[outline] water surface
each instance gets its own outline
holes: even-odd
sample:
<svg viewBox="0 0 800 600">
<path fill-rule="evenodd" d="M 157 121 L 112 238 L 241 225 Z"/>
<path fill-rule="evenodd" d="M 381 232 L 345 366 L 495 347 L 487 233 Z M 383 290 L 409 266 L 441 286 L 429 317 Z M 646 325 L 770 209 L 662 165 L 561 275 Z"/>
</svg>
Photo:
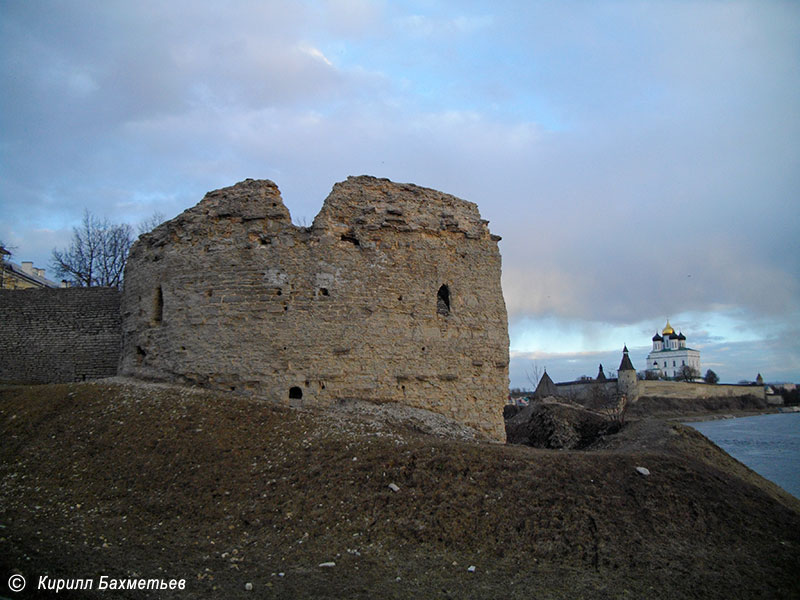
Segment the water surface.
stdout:
<svg viewBox="0 0 800 600">
<path fill-rule="evenodd" d="M 714 442 L 732 456 L 764 477 L 774 482 L 796 497 L 800 498 L 800 413 L 781 413 L 731 419 L 687 423 Z"/>
</svg>

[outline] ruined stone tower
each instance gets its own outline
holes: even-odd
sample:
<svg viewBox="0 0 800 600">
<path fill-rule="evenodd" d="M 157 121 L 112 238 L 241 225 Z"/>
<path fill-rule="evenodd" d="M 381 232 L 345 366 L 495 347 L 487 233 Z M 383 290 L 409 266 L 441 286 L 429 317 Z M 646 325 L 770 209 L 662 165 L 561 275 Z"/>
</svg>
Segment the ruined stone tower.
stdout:
<svg viewBox="0 0 800 600">
<path fill-rule="evenodd" d="M 500 283 L 501 261 L 496 236 L 491 235 L 475 204 L 429 189 L 362 176 L 336 184 L 310 228 L 294 226 L 274 182 L 249 180 L 210 193 L 194 207 L 139 238 L 129 255 L 122 302 L 123 344 L 120 373 L 139 377 L 183 381 L 269 397 L 290 404 L 316 407 L 347 399 L 400 403 L 433 411 L 472 427 L 497 440 L 505 440 L 502 412 L 508 388 L 508 349 L 507 316 Z"/>
</svg>

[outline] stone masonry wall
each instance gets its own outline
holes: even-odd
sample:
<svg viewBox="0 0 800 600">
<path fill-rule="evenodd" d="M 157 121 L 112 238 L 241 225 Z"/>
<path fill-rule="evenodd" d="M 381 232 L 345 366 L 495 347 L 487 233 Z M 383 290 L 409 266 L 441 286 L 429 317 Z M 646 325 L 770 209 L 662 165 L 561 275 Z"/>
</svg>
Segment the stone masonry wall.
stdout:
<svg viewBox="0 0 800 600">
<path fill-rule="evenodd" d="M 559 383 L 555 384 L 559 393 L 565 397 L 577 401 L 581 401 L 598 397 L 606 397 L 611 398 L 615 396 L 619 393 L 617 379 L 611 379 L 601 382 L 588 381 Z"/>
<path fill-rule="evenodd" d="M 434 411 L 475 428 L 494 439 L 505 440 L 502 412 L 508 388 L 508 349 L 507 316 L 500 285 L 501 261 L 497 243 L 474 204 L 434 190 L 367 177 L 353 177 L 335 186 L 310 228 L 294 227 L 274 182 L 249 180 L 208 194 L 199 204 L 140 238 L 132 249 L 126 272 L 122 306 L 123 336 L 121 373 L 140 377 L 195 382 L 207 386 L 266 396 L 291 405 L 322 406 L 348 399 L 398 403 Z"/>
<path fill-rule="evenodd" d="M 55 289 L 0 290 L 0 380 L 21 383 L 53 383 L 79 381 L 116 375 L 120 349 L 120 292 L 111 288 L 70 288 Z"/>
<path fill-rule="evenodd" d="M 658 381 L 648 381 L 639 381 L 641 390 L 640 395 L 644 397 L 685 398 L 697 399 L 723 397 L 753 396 L 764 399 L 766 397 L 764 386 L 746 385 L 716 384 L 712 385 L 700 383 Z"/>
<path fill-rule="evenodd" d="M 627 392 L 630 401 L 635 401 L 639 398 L 648 397 L 654 397 L 684 399 L 698 399 L 724 397 L 735 397 L 754 396 L 762 399 L 766 397 L 764 386 L 719 384 L 711 385 L 702 383 L 648 380 L 640 380 L 635 383 L 636 393 Z M 556 384 L 560 393 L 567 397 L 580 401 L 585 400 L 597 395 L 600 389 L 605 395 L 618 393 L 616 379 L 605 382 L 572 382 Z"/>
</svg>

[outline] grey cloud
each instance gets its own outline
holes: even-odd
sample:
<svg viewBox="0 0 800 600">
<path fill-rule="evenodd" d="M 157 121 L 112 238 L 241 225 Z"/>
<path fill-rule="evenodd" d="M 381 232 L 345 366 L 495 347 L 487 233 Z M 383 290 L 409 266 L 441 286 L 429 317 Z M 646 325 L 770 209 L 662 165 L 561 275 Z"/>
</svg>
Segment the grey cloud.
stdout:
<svg viewBox="0 0 800 600">
<path fill-rule="evenodd" d="M 381 22 L 384 17 L 387 7 L 386 2 L 378 0 L 326 0 L 323 4 L 324 9 L 319 16 L 319 22 L 324 23 L 332 32 L 345 37 L 369 37 L 382 34 Z"/>
<path fill-rule="evenodd" d="M 270 177 L 278 183 L 295 218 L 314 216 L 333 183 L 351 174 L 368 173 L 441 189 L 475 202 L 503 241 L 505 295 L 512 319 L 553 315 L 567 320 L 627 323 L 660 319 L 674 313 L 736 304 L 750 315 L 794 315 L 800 302 L 800 255 L 791 247 L 800 223 L 796 202 L 800 181 L 800 84 L 796 76 L 800 61 L 795 34 L 800 12 L 788 4 L 737 3 L 724 10 L 716 3 L 583 6 L 579 4 L 493 6 L 491 16 L 472 4 L 446 5 L 417 25 L 448 35 L 410 36 L 396 25 L 413 12 L 393 4 L 346 0 L 321 3 L 71 2 L 5 3 L 0 10 L 0 82 L 8 92 L 0 100 L 0 192 L 11 224 L 0 224 L 0 236 L 40 224 L 67 232 L 84 207 L 136 222 L 157 208 L 170 216 L 195 203 L 205 191 L 248 177 Z M 38 251 L 50 254 L 43 237 L 30 236 Z"/>
</svg>

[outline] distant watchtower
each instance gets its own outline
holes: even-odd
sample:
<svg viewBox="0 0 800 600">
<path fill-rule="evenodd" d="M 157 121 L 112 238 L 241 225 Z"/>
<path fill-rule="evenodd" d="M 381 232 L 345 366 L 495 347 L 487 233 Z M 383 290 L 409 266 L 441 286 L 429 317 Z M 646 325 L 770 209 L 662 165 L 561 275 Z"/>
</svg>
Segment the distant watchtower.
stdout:
<svg viewBox="0 0 800 600">
<path fill-rule="evenodd" d="M 626 344 L 623 349 L 623 356 L 618 371 L 618 392 L 626 395 L 629 402 L 634 402 L 638 399 L 639 391 L 639 383 L 637 377 L 636 371 L 629 357 L 629 353 Z"/>
</svg>

